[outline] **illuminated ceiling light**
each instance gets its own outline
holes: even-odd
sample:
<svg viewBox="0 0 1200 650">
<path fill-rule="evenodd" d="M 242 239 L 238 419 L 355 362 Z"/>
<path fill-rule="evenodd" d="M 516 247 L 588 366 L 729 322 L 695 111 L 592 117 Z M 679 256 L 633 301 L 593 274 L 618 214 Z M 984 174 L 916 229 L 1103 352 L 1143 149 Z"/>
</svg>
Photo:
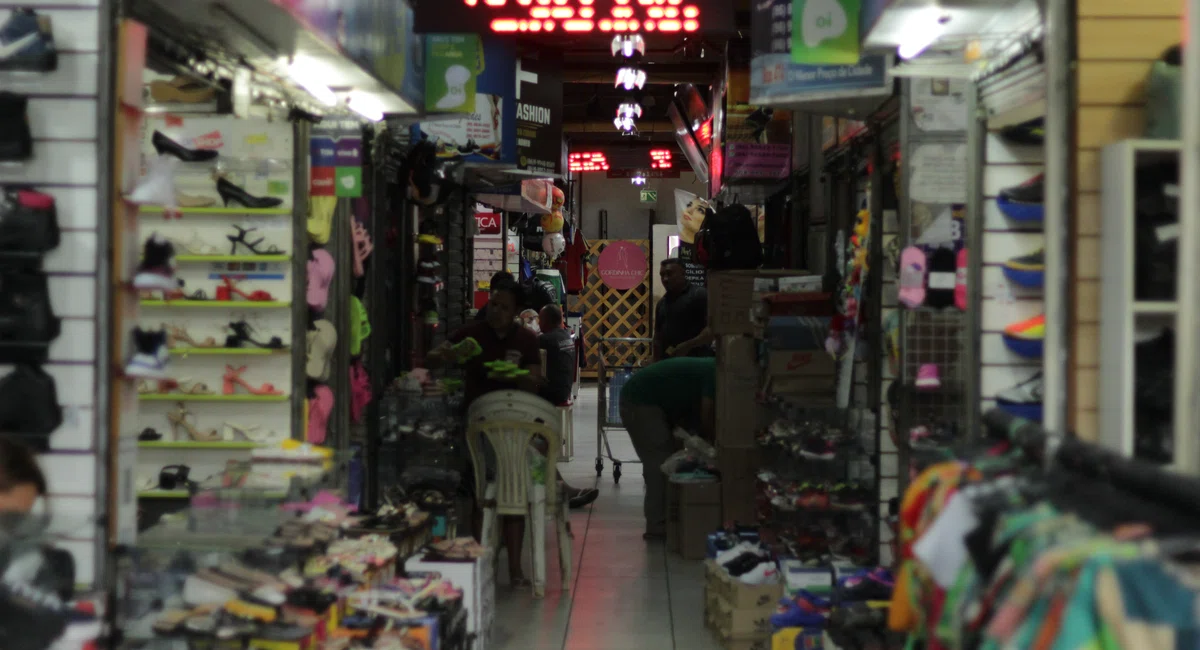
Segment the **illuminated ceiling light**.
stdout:
<svg viewBox="0 0 1200 650">
<path fill-rule="evenodd" d="M 328 67 L 318 60 L 297 55 L 287 67 L 288 73 L 294 82 L 309 93 L 317 100 L 326 106 L 333 107 L 339 104 L 337 95 L 326 85 L 321 81 L 331 77 Z"/>
<path fill-rule="evenodd" d="M 635 103 L 623 103 L 619 105 L 616 113 L 617 117 L 622 117 L 641 118 L 643 114 L 643 110 L 639 103 L 633 102 Z"/>
<path fill-rule="evenodd" d="M 935 8 L 930 8 L 906 23 L 909 28 L 905 30 L 905 36 L 904 41 L 900 43 L 898 50 L 899 57 L 906 60 L 917 57 L 940 38 L 946 31 L 950 17 L 942 14 Z"/>
<path fill-rule="evenodd" d="M 637 55 L 644 55 L 646 47 L 644 38 L 640 35 L 636 34 L 630 35 L 621 35 L 615 36 L 611 44 L 611 51 L 613 56 L 621 56 L 627 58 L 631 58 Z"/>
<path fill-rule="evenodd" d="M 636 133 L 636 119 L 630 116 L 619 116 L 614 119 L 614 126 L 623 134 L 631 134 Z"/>
<path fill-rule="evenodd" d="M 355 91 L 350 94 L 347 101 L 347 107 L 368 120 L 374 122 L 378 122 L 382 120 L 384 116 L 383 105 L 376 97 L 361 92 Z"/>
<path fill-rule="evenodd" d="M 631 178 L 632 184 L 636 185 L 641 186 L 645 184 L 647 180 L 646 176 L 641 172 L 636 172 Z"/>
<path fill-rule="evenodd" d="M 615 85 L 622 87 L 626 90 L 638 90 L 642 89 L 646 81 L 647 76 L 645 71 L 634 67 L 623 67 L 618 70 Z"/>
</svg>

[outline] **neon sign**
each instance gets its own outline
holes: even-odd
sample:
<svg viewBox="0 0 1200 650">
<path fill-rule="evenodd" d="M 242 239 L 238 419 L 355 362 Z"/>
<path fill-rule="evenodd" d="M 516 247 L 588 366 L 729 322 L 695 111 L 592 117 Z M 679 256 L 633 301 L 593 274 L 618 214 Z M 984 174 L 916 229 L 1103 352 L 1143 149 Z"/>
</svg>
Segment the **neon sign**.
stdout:
<svg viewBox="0 0 1200 650">
<path fill-rule="evenodd" d="M 609 167 L 605 154 L 601 152 L 578 152 L 574 153 L 570 153 L 568 159 L 568 169 L 572 172 L 603 171 L 607 171 Z"/>
<path fill-rule="evenodd" d="M 495 33 L 552 32 L 559 30 L 570 33 L 608 32 L 613 33 L 654 32 L 697 32 L 700 28 L 701 8 L 685 0 L 454 0 L 473 10 L 486 11 L 490 14 L 489 28 Z"/>
<path fill-rule="evenodd" d="M 673 168 L 673 157 L 672 152 L 668 149 L 653 149 L 650 151 L 651 165 L 651 169 L 662 169 L 664 170 Z"/>
</svg>

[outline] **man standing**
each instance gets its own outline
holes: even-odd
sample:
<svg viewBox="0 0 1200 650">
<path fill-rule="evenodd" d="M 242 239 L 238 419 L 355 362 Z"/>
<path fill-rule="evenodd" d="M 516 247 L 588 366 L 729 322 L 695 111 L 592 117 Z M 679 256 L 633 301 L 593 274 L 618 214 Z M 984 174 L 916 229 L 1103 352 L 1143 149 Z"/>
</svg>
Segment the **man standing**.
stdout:
<svg viewBox="0 0 1200 650">
<path fill-rule="evenodd" d="M 659 301 L 655 311 L 653 358 L 657 361 L 674 356 L 684 356 L 677 348 L 687 343 L 686 356 L 714 356 L 711 346 L 691 344 L 705 340 L 702 336 L 707 326 L 707 293 L 705 289 L 690 284 L 686 276 L 684 263 L 679 258 L 667 258 L 660 263 L 660 278 L 666 290 L 665 296 Z"/>
<path fill-rule="evenodd" d="M 643 539 L 661 539 L 665 534 L 666 487 L 667 479 L 660 467 L 677 448 L 673 433 L 675 426 L 697 432 L 707 441 L 714 440 L 715 413 L 714 406 L 716 367 L 716 358 L 679 357 L 655 363 L 634 373 L 625 384 L 620 393 L 620 415 L 642 465 L 645 484 L 644 513 L 647 524 Z"/>
<path fill-rule="evenodd" d="M 542 332 L 539 338 L 539 346 L 546 354 L 544 380 L 539 390 L 540 396 L 556 405 L 563 405 L 570 400 L 575 376 L 577 355 L 575 343 L 568 330 L 564 326 L 562 310 L 557 305 L 546 305 L 539 311 L 539 326 Z M 596 488 L 574 488 L 564 483 L 570 508 L 575 509 L 581 508 L 595 501 L 599 494 Z"/>
</svg>

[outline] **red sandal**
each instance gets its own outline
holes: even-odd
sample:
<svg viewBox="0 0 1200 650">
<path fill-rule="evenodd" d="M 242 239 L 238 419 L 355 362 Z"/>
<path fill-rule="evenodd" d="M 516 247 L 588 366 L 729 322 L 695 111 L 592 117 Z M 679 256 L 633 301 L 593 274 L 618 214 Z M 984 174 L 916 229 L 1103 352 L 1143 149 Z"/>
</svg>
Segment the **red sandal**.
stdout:
<svg viewBox="0 0 1200 650">
<path fill-rule="evenodd" d="M 223 394 L 228 395 L 232 395 L 237 394 L 236 390 L 237 386 L 242 386 L 250 395 L 284 395 L 285 393 L 277 389 L 270 383 L 265 383 L 256 388 L 244 380 L 241 376 L 246 370 L 246 366 L 237 368 L 227 365 L 223 379 Z"/>
<path fill-rule="evenodd" d="M 216 288 L 216 299 L 219 301 L 231 301 L 235 295 L 240 297 L 245 300 L 267 302 L 274 301 L 274 297 L 268 292 L 264 290 L 255 290 L 247 294 L 246 292 L 238 288 L 235 280 L 229 276 L 221 276 L 222 284 Z"/>
</svg>

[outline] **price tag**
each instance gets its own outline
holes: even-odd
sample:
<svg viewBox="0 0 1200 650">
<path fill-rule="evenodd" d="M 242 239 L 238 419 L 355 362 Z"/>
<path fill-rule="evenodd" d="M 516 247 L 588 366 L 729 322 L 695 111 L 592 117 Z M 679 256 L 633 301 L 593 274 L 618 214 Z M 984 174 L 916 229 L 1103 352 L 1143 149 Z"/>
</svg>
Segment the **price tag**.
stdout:
<svg viewBox="0 0 1200 650">
<path fill-rule="evenodd" d="M 928 288 L 932 290 L 941 290 L 954 289 L 955 285 L 956 274 L 949 272 L 931 272 L 928 277 Z"/>
</svg>

